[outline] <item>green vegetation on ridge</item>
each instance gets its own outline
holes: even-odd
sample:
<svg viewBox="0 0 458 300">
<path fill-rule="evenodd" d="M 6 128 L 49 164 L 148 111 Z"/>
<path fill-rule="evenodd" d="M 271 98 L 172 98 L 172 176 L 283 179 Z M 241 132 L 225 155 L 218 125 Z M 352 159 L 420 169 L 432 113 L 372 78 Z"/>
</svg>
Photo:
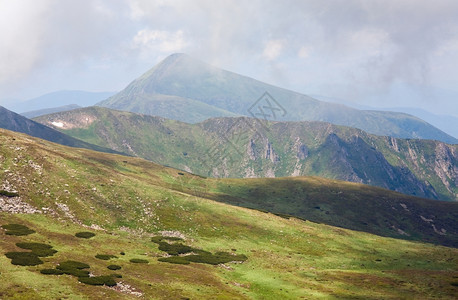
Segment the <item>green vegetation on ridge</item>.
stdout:
<svg viewBox="0 0 458 300">
<path fill-rule="evenodd" d="M 246 118 L 229 118 L 213 119 L 193 125 L 151 116 L 141 115 L 95 107 L 39 117 L 37 121 L 49 125 L 53 122 L 61 122 L 65 124 L 60 130 L 70 135 L 88 142 L 150 160 L 154 162 L 206 176 L 219 177 L 274 177 L 310 175 L 368 184 L 381 187 L 416 196 L 445 200 L 458 200 L 458 173 L 456 169 L 458 162 L 458 145 L 448 145 L 441 142 L 428 140 L 408 140 L 370 135 L 358 129 L 333 125 L 320 122 L 278 122 L 266 123 L 267 128 L 254 119 Z"/>
</svg>

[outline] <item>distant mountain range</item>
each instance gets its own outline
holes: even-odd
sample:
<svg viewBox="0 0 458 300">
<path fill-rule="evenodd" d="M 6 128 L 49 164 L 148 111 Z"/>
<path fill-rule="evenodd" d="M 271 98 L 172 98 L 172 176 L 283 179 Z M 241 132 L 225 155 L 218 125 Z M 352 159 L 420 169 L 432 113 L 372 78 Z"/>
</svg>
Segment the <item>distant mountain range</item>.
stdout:
<svg viewBox="0 0 458 300">
<path fill-rule="evenodd" d="M 430 140 L 410 140 L 372 135 L 361 130 L 322 122 L 271 122 L 265 123 L 253 118 L 240 117 L 213 118 L 197 124 L 189 124 L 163 118 L 111 110 L 99 107 L 90 107 L 38 117 L 35 120 L 81 140 L 118 151 L 145 158 L 152 161 L 205 176 L 226 177 L 274 177 L 312 175 L 373 185 L 416 196 L 447 200 L 458 200 L 458 145 L 449 145 L 442 142 Z"/>
<path fill-rule="evenodd" d="M 381 107 L 374 107 L 363 105 L 340 99 L 318 95 L 313 95 L 314 98 L 325 101 L 342 104 L 358 109 L 363 110 L 372 110 L 387 111 L 400 112 L 412 115 L 421 119 L 427 122 L 450 135 L 455 138 L 458 138 L 458 117 L 451 115 L 440 115 L 429 112 L 423 109 L 412 107 L 391 107 L 387 108 Z M 457 108 L 457 114 L 458 112 L 458 106 Z"/>
<path fill-rule="evenodd" d="M 200 122 L 212 117 L 220 117 L 242 115 L 268 119 L 274 121 L 323 121 L 358 128 L 373 134 L 407 138 L 435 139 L 449 143 L 458 143 L 457 139 L 452 137 L 417 117 L 402 113 L 379 111 L 367 111 L 359 110 L 338 104 L 320 101 L 302 94 L 277 87 L 237 74 L 216 68 L 183 54 L 173 54 L 127 86 L 124 90 L 96 105 L 109 108 L 159 116 L 191 123 Z"/>
<path fill-rule="evenodd" d="M 72 110 L 73 109 L 81 108 L 81 106 L 74 104 L 69 104 L 71 105 L 60 106 L 58 107 L 48 108 L 21 113 L 21 115 L 25 117 L 30 119 L 31 118 L 37 117 L 43 115 L 59 112 Z"/>
<path fill-rule="evenodd" d="M 82 107 L 91 106 L 98 102 L 108 98 L 114 94 L 114 92 L 92 92 L 73 90 L 64 90 L 50 93 L 25 101 L 10 101 L 3 107 L 20 114 L 38 110 L 54 108 L 69 105 L 78 105 Z"/>
<path fill-rule="evenodd" d="M 120 153 L 111 149 L 90 144 L 67 135 L 49 127 L 28 119 L 5 108 L 0 105 L 0 128 L 28 134 L 29 135 L 64 145 L 73 147 L 82 148 L 111 153 Z"/>
</svg>

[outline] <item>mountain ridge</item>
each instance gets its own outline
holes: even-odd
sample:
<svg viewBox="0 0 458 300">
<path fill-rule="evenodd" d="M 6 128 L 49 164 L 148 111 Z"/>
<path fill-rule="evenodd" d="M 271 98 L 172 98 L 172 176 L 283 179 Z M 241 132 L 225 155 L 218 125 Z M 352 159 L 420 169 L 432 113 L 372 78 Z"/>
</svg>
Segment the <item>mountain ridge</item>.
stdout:
<svg viewBox="0 0 458 300">
<path fill-rule="evenodd" d="M 94 144 L 148 159 L 152 161 L 205 176 L 222 177 L 276 177 L 306 175 L 311 175 L 369 184 L 386 188 L 409 194 L 436 199 L 458 200 L 458 145 L 451 145 L 431 140 L 409 140 L 371 135 L 361 130 L 322 122 L 261 122 L 257 119 L 243 117 L 210 119 L 198 124 L 190 124 L 158 117 L 143 115 L 97 107 L 90 107 L 81 109 L 39 117 L 37 121 L 50 126 L 54 123 L 62 123 L 62 127 L 57 129 L 70 135 Z M 84 120 L 91 120 L 90 125 Z"/>
<path fill-rule="evenodd" d="M 224 111 L 239 115 L 254 116 L 258 113 L 253 107 L 257 100 L 267 91 L 271 96 L 273 104 L 281 105 L 284 109 L 285 114 L 269 120 L 276 121 L 323 121 L 358 128 L 373 134 L 407 138 L 437 139 L 450 143 L 458 143 L 458 140 L 450 136 L 422 120 L 413 116 L 401 113 L 389 113 L 381 111 L 362 111 L 342 105 L 320 101 L 305 95 L 261 82 L 255 79 L 217 68 L 200 61 L 196 60 L 185 54 L 172 54 L 129 84 L 124 90 L 96 105 L 115 109 L 162 116 L 160 108 L 164 103 L 161 99 L 161 95 L 175 96 L 182 98 L 191 99 Z M 161 110 L 170 113 L 165 117 L 190 123 L 197 123 L 209 118 L 227 116 L 221 111 L 208 111 L 195 117 L 197 108 L 191 110 L 194 115 L 173 115 L 173 111 L 178 108 L 174 103 Z"/>
<path fill-rule="evenodd" d="M 113 153 L 120 153 L 114 150 L 87 143 L 83 141 L 69 136 L 49 127 L 29 119 L 0 106 L 0 128 L 2 128 L 27 134 L 36 137 L 64 145 L 73 147 L 90 149 L 98 151 Z"/>
</svg>

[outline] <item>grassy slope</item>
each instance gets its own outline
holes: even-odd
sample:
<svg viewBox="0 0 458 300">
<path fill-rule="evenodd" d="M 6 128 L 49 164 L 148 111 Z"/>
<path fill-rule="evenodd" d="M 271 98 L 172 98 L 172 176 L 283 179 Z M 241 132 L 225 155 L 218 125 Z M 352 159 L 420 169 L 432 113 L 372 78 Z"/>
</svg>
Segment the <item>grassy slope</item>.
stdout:
<svg viewBox="0 0 458 300">
<path fill-rule="evenodd" d="M 408 194 L 437 199 L 458 200 L 458 188 L 453 178 L 458 171 L 453 171 L 458 163 L 458 145 L 446 145 L 436 141 L 424 140 L 406 140 L 375 136 L 353 128 L 332 125 L 319 122 L 286 122 L 268 123 L 268 130 L 253 119 L 241 118 L 219 118 L 192 125 L 176 121 L 95 107 L 43 116 L 35 120 L 44 124 L 54 122 L 66 122 L 76 125 L 71 129 L 59 129 L 67 134 L 94 144 L 145 158 L 149 160 L 207 176 L 226 177 L 244 177 L 255 176 L 259 177 L 301 175 L 312 175 L 335 179 L 360 182 L 390 189 Z M 265 157 L 266 146 L 269 142 L 280 160 L 274 161 Z M 305 146 L 307 157 L 298 159 L 298 144 Z M 255 161 L 249 157 L 248 147 L 250 143 L 254 144 Z M 438 171 L 437 164 L 439 160 L 443 160 L 446 172 Z M 443 147 L 450 153 L 439 156 L 439 147 Z M 80 122 L 87 118 L 95 121 L 89 125 Z M 447 178 L 447 186 L 439 177 Z"/>
<path fill-rule="evenodd" d="M 0 128 L 25 133 L 40 138 L 67 146 L 83 148 L 110 153 L 117 153 L 111 149 L 102 147 L 88 143 L 62 133 L 54 129 L 34 121 L 28 119 L 5 108 L 0 106 Z"/>
<path fill-rule="evenodd" d="M 200 122 L 206 120 L 210 116 L 227 117 L 225 116 L 232 117 L 237 116 L 237 114 L 217 107 L 212 106 L 202 102 L 187 98 L 178 96 L 157 94 L 143 94 L 136 96 L 135 101 L 130 101 L 130 98 L 118 98 L 118 100 L 112 104 L 106 103 L 102 106 L 108 106 L 113 109 L 117 109 L 155 116 L 159 116 L 172 119 L 179 120 L 183 122 L 194 123 Z"/>
<path fill-rule="evenodd" d="M 106 265 L 113 263 L 121 265 L 122 281 L 144 294 L 145 298 L 167 299 L 180 297 L 234 299 L 240 298 L 275 299 L 320 298 L 338 297 L 368 299 L 437 297 L 453 299 L 456 292 L 458 251 L 452 248 L 386 238 L 296 219 L 285 219 L 258 211 L 230 206 L 186 193 L 188 187 L 213 187 L 225 182 L 227 189 L 232 181 L 206 179 L 162 167 L 140 159 L 69 148 L 43 141 L 39 143 L 24 135 L 1 130 L 0 146 L 1 179 L 14 187 L 25 201 L 38 208 L 49 207 L 48 213 L 29 215 L 0 213 L 1 223 L 22 223 L 38 232 L 25 237 L 6 236 L 0 228 L 0 248 L 2 252 L 16 250 L 14 243 L 20 241 L 49 242 L 59 253 L 45 259 L 45 265 L 37 267 L 12 266 L 6 257 L 0 255 L 0 294 L 2 299 L 17 298 L 49 299 L 61 297 L 111 299 L 124 299 L 130 296 L 104 287 L 96 287 L 79 284 L 76 279 L 66 275 L 51 277 L 39 274 L 37 270 L 55 265 L 59 261 L 72 259 L 90 263 L 93 274 L 106 274 Z M 149 240 L 148 235 L 162 230 L 180 231 L 186 236 L 188 244 L 210 251 L 223 250 L 248 255 L 248 261 L 242 264 L 228 264 L 231 269 L 197 264 L 183 266 L 157 262 L 156 256 L 163 254 Z M 108 231 L 92 230 L 98 235 L 90 240 L 75 239 L 74 233 L 86 229 L 79 224 L 97 224 Z M 118 258 L 108 262 L 94 259 L 96 253 L 115 254 Z M 133 265 L 129 258 L 148 258 L 149 265 Z M 58 208 L 57 203 L 68 205 L 69 214 Z M 126 252 L 124 257 L 117 254 L 122 251 Z M 248 185 L 241 184 L 239 190 Z"/>
</svg>

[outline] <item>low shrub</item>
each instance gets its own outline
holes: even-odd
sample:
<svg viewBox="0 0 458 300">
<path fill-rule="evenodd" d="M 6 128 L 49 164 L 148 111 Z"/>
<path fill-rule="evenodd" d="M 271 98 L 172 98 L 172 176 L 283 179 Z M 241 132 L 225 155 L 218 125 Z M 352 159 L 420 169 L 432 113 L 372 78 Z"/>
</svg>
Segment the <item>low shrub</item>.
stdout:
<svg viewBox="0 0 458 300">
<path fill-rule="evenodd" d="M 162 257 L 158 259 L 158 261 L 170 263 L 175 264 L 181 264 L 186 265 L 191 263 L 187 260 L 186 261 L 186 257 L 174 256 L 170 256 L 172 257 Z"/>
<path fill-rule="evenodd" d="M 115 280 L 114 280 L 112 276 L 97 276 L 93 277 L 79 277 L 78 280 L 83 283 L 90 285 L 95 285 L 99 286 L 103 285 L 110 286 L 114 286 L 117 284 Z"/>
<path fill-rule="evenodd" d="M 46 275 L 61 275 L 65 273 L 61 270 L 57 269 L 43 269 L 39 271 L 41 272 L 39 273 Z"/>
<path fill-rule="evenodd" d="M 82 269 L 86 269 L 91 267 L 88 264 L 76 261 L 69 260 L 67 261 L 61 262 L 56 268 L 62 269 L 63 268 L 67 268 Z"/>
<path fill-rule="evenodd" d="M 247 257 L 244 255 L 233 255 L 229 253 L 223 252 L 218 252 L 214 254 L 201 254 L 185 256 L 186 260 L 197 263 L 201 263 L 215 265 L 226 263 L 233 261 L 246 261 Z"/>
<path fill-rule="evenodd" d="M 125 252 L 122 251 L 121 253 L 120 251 L 120 255 L 125 255 Z"/>
<path fill-rule="evenodd" d="M 12 197 L 16 197 L 20 195 L 19 194 L 15 192 L 11 192 L 4 190 L 0 190 L 0 196 Z"/>
<path fill-rule="evenodd" d="M 173 241 L 181 241 L 184 239 L 177 237 L 171 237 L 159 236 L 156 236 L 152 237 L 151 241 L 158 244 L 162 241 L 164 240 Z"/>
<path fill-rule="evenodd" d="M 94 236 L 95 236 L 95 234 L 91 232 L 79 232 L 74 235 L 79 238 L 83 238 L 88 239 Z"/>
<path fill-rule="evenodd" d="M 97 254 L 95 257 L 102 260 L 108 260 L 112 258 L 118 258 L 114 255 L 104 254 Z"/>
<path fill-rule="evenodd" d="M 19 242 L 21 243 L 16 243 L 16 246 L 23 249 L 32 250 L 32 254 L 33 253 L 40 257 L 45 257 L 54 255 L 57 251 L 51 248 L 54 248 L 50 245 L 41 243 L 37 243 Z"/>
<path fill-rule="evenodd" d="M 109 276 L 112 276 L 114 278 L 122 278 L 122 275 L 117 273 L 114 273 Z"/>
<path fill-rule="evenodd" d="M 90 267 L 89 265 L 81 262 L 75 261 L 64 261 L 66 262 L 62 262 L 55 268 L 59 270 L 60 270 L 65 274 L 71 275 L 77 277 L 88 277 L 89 275 L 89 271 L 83 269 L 86 269 Z"/>
<path fill-rule="evenodd" d="M 121 269 L 121 266 L 117 265 L 111 265 L 107 266 L 108 269 L 113 270 L 117 270 Z"/>
<path fill-rule="evenodd" d="M 176 255 L 189 253 L 196 249 L 194 249 L 191 247 L 181 244 L 182 243 L 171 244 L 164 242 L 159 242 L 159 250 L 166 252 L 170 255 Z"/>
<path fill-rule="evenodd" d="M 148 260 L 142 259 L 130 259 L 130 262 L 133 263 L 147 264 L 148 262 Z"/>
<path fill-rule="evenodd" d="M 33 230 L 28 228 L 27 226 L 19 224 L 5 224 L 7 225 L 2 225 L 2 228 L 6 230 L 6 234 L 9 235 L 22 236 L 31 234 L 36 232 Z"/>
<path fill-rule="evenodd" d="M 29 266 L 33 266 L 41 264 L 43 264 L 43 262 L 35 253 L 29 252 L 6 252 L 5 256 L 11 259 L 11 263 L 14 265 Z"/>
</svg>

